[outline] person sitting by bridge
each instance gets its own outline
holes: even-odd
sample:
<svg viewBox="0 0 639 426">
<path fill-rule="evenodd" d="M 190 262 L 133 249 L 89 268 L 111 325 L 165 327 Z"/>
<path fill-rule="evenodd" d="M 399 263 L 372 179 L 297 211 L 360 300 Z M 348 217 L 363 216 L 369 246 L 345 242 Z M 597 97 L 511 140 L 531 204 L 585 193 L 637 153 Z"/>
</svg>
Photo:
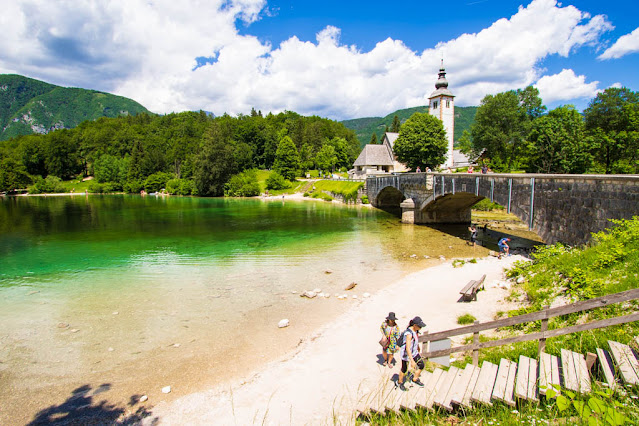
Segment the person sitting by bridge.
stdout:
<svg viewBox="0 0 639 426">
<path fill-rule="evenodd" d="M 506 255 L 506 256 L 510 256 L 508 242 L 512 240 L 511 239 L 506 237 L 501 239 L 500 239 L 498 243 L 499 250 L 499 254 L 498 258 L 501 259 L 502 255 L 502 253 Z"/>
</svg>

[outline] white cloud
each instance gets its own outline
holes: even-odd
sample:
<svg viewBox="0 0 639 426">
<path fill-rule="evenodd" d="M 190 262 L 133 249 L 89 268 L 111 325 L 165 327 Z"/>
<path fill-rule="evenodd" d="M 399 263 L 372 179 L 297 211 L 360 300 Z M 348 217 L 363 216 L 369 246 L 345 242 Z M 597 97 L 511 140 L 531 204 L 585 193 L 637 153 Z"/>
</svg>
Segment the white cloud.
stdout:
<svg viewBox="0 0 639 426">
<path fill-rule="evenodd" d="M 620 58 L 628 54 L 639 52 L 639 27 L 629 34 L 623 35 L 609 48 L 602 53 L 598 58 L 599 60 L 615 59 Z"/>
<path fill-rule="evenodd" d="M 535 85 L 540 92 L 540 96 L 545 103 L 552 103 L 558 101 L 564 101 L 582 98 L 593 98 L 598 92 L 598 81 L 594 81 L 590 83 L 585 82 L 587 76 L 583 75 L 576 76 L 572 69 L 563 69 L 560 73 L 540 78 Z"/>
<path fill-rule="evenodd" d="M 355 47 L 340 44 L 340 29 L 329 25 L 317 34 L 316 42 L 302 41 L 293 35 L 277 46 L 261 42 L 256 37 L 238 34 L 236 20 L 241 18 L 246 26 L 268 13 L 266 0 L 193 0 L 176 3 L 171 0 L 130 0 L 125 3 L 93 0 L 63 0 L 52 3 L 41 0 L 21 0 L 7 5 L 0 17 L 3 33 L 0 43 L 0 72 L 14 72 L 60 84 L 100 89 L 131 97 L 157 113 L 203 108 L 216 113 L 247 113 L 251 107 L 265 111 L 293 110 L 303 114 L 316 114 L 338 119 L 386 114 L 396 109 L 426 104 L 428 95 L 433 91 L 440 57 L 443 51 L 451 89 L 457 96 L 457 105 L 477 105 L 484 95 L 521 87 L 540 81 L 540 62 L 550 55 L 568 56 L 582 46 L 596 44 L 602 34 L 612 28 L 603 16 L 591 16 L 571 6 L 560 7 L 555 0 L 535 0 L 508 19 L 501 19 L 478 33 L 464 35 L 417 53 L 398 40 L 388 39 L 378 42 L 372 50 L 364 52 Z M 212 58 L 198 64 L 197 57 Z"/>
</svg>

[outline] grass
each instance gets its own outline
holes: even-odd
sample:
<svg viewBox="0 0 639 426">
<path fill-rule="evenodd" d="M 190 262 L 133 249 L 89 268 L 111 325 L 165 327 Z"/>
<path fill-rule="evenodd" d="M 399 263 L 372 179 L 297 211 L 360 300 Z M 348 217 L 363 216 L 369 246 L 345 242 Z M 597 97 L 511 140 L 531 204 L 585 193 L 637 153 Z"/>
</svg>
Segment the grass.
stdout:
<svg viewBox="0 0 639 426">
<path fill-rule="evenodd" d="M 457 324 L 462 325 L 464 325 L 473 324 L 476 319 L 472 314 L 467 313 L 457 317 Z"/>
<path fill-rule="evenodd" d="M 72 189 L 76 193 L 81 192 L 85 192 L 86 189 L 87 191 L 89 186 L 94 180 L 82 181 L 82 177 L 77 179 L 74 179 L 66 181 L 62 181 L 62 185 L 64 186 L 66 192 L 71 192 Z"/>
<path fill-rule="evenodd" d="M 355 182 L 335 180 L 320 180 L 313 184 L 314 188 L 313 193 L 323 191 L 341 195 L 345 201 L 352 201 L 356 200 L 358 191 L 363 186 L 363 182 Z"/>
</svg>

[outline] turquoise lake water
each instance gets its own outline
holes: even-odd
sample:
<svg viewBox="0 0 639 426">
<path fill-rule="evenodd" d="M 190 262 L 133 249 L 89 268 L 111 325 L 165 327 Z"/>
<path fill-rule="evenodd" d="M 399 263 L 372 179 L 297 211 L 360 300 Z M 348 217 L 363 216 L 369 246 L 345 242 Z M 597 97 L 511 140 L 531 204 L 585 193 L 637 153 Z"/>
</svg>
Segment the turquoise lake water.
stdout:
<svg viewBox="0 0 639 426">
<path fill-rule="evenodd" d="M 426 227 L 402 225 L 397 217 L 372 208 L 350 207 L 327 202 L 272 199 L 221 199 L 112 195 L 0 198 L 0 394 L 11 396 L 12 405 L 30 400 L 33 408 L 18 410 L 3 421 L 29 420 L 28 415 L 58 400 L 77 386 L 113 382 L 112 401 L 124 400 L 144 386 L 153 388 L 163 382 L 210 385 L 210 375 L 221 377 L 242 371 L 226 339 L 239 328 L 251 331 L 242 337 L 244 350 L 253 364 L 291 349 L 308 333 L 357 302 L 336 300 L 350 282 L 359 284 L 350 294 L 372 293 L 409 272 L 429 265 L 440 255 L 459 257 L 480 256 L 454 235 L 466 235 L 464 227 L 450 228 L 446 233 Z M 324 300 L 299 298 L 299 293 L 317 288 L 333 297 Z M 274 336 L 273 332 L 280 318 L 289 318 L 294 325 Z M 228 359 L 219 365 L 210 359 Z M 209 374 L 202 374 L 203 362 Z"/>
</svg>

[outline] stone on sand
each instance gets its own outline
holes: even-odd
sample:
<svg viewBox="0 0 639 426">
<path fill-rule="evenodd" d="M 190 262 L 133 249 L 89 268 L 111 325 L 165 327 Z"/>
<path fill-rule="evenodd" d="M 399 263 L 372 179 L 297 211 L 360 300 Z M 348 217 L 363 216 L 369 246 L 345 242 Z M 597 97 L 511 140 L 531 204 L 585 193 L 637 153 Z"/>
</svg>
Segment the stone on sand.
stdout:
<svg viewBox="0 0 639 426">
<path fill-rule="evenodd" d="M 288 327 L 289 325 L 289 319 L 283 319 L 279 321 L 278 326 L 280 328 Z"/>
</svg>

